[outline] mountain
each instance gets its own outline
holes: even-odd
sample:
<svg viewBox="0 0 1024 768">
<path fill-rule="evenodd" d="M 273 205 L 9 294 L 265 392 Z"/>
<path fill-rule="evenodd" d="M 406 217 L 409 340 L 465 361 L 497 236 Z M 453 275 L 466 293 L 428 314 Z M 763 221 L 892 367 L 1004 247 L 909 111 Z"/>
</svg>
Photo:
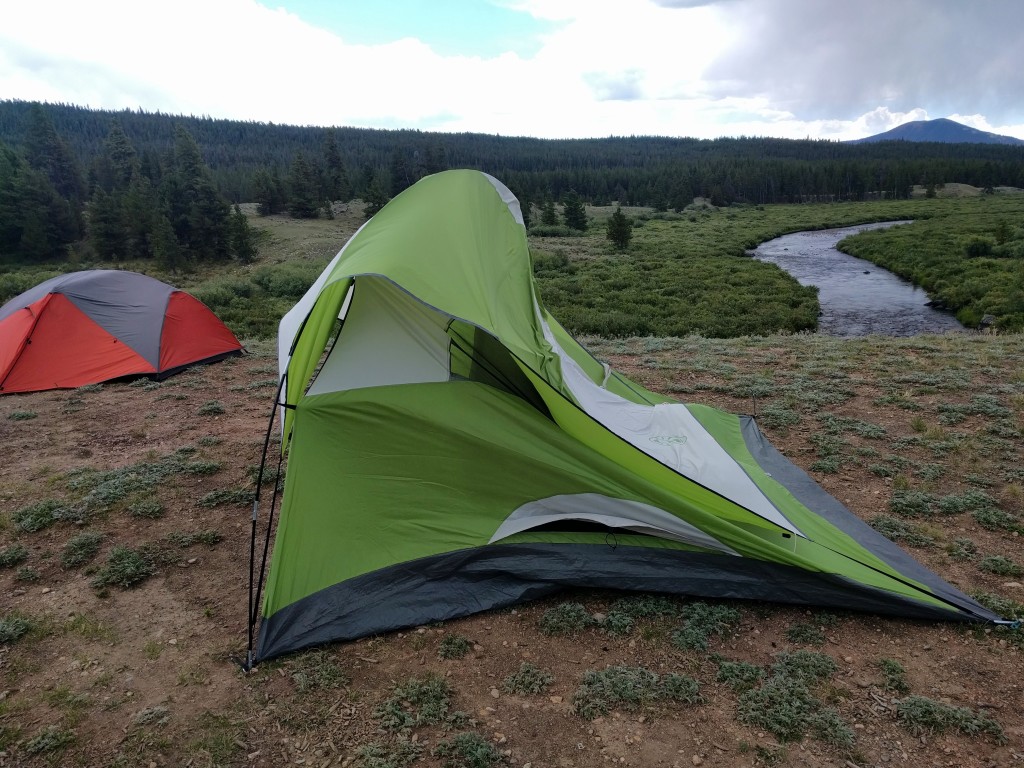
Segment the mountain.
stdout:
<svg viewBox="0 0 1024 768">
<path fill-rule="evenodd" d="M 1024 140 L 975 129 L 945 118 L 931 120 L 915 121 L 904 124 L 885 132 L 859 139 L 844 142 L 850 144 L 859 144 L 886 141 L 1001 144 L 1024 146 Z"/>
</svg>

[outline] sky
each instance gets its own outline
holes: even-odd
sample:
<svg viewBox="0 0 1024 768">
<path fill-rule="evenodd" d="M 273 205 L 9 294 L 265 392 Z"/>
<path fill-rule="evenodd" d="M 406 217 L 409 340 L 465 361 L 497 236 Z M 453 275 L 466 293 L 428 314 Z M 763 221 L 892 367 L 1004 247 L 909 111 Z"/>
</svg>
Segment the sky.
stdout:
<svg viewBox="0 0 1024 768">
<path fill-rule="evenodd" d="M 295 125 L 340 126 L 561 138 L 649 135 L 684 137 L 760 136 L 846 140 L 875 134 L 909 121 L 947 117 L 979 129 L 1024 139 L 1024 0 L 30 0 L 6 0 L 0 26 L 0 98 Z"/>
</svg>

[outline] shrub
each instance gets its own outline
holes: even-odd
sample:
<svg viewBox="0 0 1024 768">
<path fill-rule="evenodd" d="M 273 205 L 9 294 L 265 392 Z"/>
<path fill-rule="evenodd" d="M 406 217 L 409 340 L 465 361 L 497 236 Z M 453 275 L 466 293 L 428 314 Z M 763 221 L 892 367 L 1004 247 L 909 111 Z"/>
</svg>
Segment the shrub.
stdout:
<svg viewBox="0 0 1024 768">
<path fill-rule="evenodd" d="M 924 533 L 917 527 L 903 520 L 886 515 L 881 515 L 870 521 L 870 525 L 881 534 L 894 541 L 901 541 L 911 546 L 920 547 L 931 547 L 935 542 L 934 538 Z"/>
<path fill-rule="evenodd" d="M 1012 560 L 1003 556 L 996 555 L 983 558 L 978 564 L 979 569 L 998 575 L 1003 576 L 1017 577 L 1024 574 L 1024 569 Z"/>
<path fill-rule="evenodd" d="M 452 691 L 448 683 L 437 674 L 429 673 L 422 678 L 412 678 L 404 684 L 395 687 L 390 696 L 373 710 L 373 715 L 380 720 L 382 727 L 389 730 L 406 730 L 421 725 L 458 721 L 460 717 L 449 714 L 450 700 Z"/>
<path fill-rule="evenodd" d="M 66 511 L 64 505 L 60 502 L 52 499 L 48 499 L 16 510 L 11 517 L 17 527 L 26 532 L 36 532 L 46 529 L 62 518 Z"/>
</svg>

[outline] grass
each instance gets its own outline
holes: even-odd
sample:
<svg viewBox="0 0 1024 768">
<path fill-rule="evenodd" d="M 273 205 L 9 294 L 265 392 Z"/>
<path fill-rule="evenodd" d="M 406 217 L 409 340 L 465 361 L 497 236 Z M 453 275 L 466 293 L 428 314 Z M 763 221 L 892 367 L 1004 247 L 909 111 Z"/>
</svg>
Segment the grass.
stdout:
<svg viewBox="0 0 1024 768">
<path fill-rule="evenodd" d="M 421 678 L 415 677 L 393 688 L 391 695 L 374 708 L 373 716 L 378 719 L 383 730 L 406 731 L 422 725 L 443 724 L 449 726 L 456 726 L 465 721 L 466 717 L 463 713 L 450 713 L 451 698 L 454 692 L 445 679 L 433 673 L 429 673 Z"/>
<path fill-rule="evenodd" d="M 737 692 L 741 693 L 754 687 L 766 674 L 763 667 L 745 662 L 736 662 L 724 660 L 720 660 L 716 680 L 727 685 Z"/>
<path fill-rule="evenodd" d="M 389 744 L 374 742 L 360 748 L 357 753 L 361 768 L 406 768 L 419 760 L 425 750 L 421 744 L 399 737 Z"/>
<path fill-rule="evenodd" d="M 502 688 L 505 692 L 519 695 L 538 694 L 544 691 L 555 680 L 554 676 L 528 662 L 523 662 L 518 670 L 505 678 L 502 684 Z"/>
<path fill-rule="evenodd" d="M 596 626 L 598 622 L 582 604 L 577 602 L 566 602 L 548 609 L 542 616 L 539 623 L 539 628 L 542 633 L 549 636 L 574 636 L 579 634 L 585 629 Z"/>
<path fill-rule="evenodd" d="M 725 605 L 717 605 L 699 602 L 686 605 L 682 610 L 684 621 L 683 625 L 672 633 L 671 638 L 672 644 L 681 649 L 702 651 L 707 650 L 710 636 L 715 635 L 722 635 L 730 632 L 743 617 L 739 610 Z"/>
<path fill-rule="evenodd" d="M 11 516 L 12 521 L 20 530 L 31 533 L 42 531 L 59 521 L 68 517 L 69 512 L 65 504 L 52 498 L 19 508 Z"/>
<path fill-rule="evenodd" d="M 97 573 L 91 582 L 92 586 L 101 590 L 106 587 L 112 585 L 128 588 L 138 585 L 156 573 L 156 567 L 151 557 L 141 551 L 122 545 L 117 545 L 111 550 L 106 563 Z"/>
<path fill-rule="evenodd" d="M 20 410 L 15 410 L 8 415 L 8 419 L 15 421 L 23 421 L 37 418 L 38 414 L 34 411 Z"/>
<path fill-rule="evenodd" d="M 783 742 L 797 741 L 810 734 L 829 744 L 842 749 L 851 749 L 855 742 L 854 734 L 834 709 L 825 705 L 813 692 L 814 687 L 834 675 L 837 669 L 835 662 L 826 655 L 809 651 L 780 654 L 772 668 L 771 676 L 759 687 L 753 687 L 740 695 L 737 708 L 737 717 L 743 722 L 754 727 L 763 728 Z"/>
<path fill-rule="evenodd" d="M 223 404 L 219 401 L 215 400 L 211 400 L 206 402 L 199 407 L 196 414 L 203 416 L 224 414 L 226 410 Z"/>
<path fill-rule="evenodd" d="M 919 547 L 929 547 L 935 545 L 935 538 L 923 532 L 921 528 L 906 521 L 886 515 L 880 515 L 870 521 L 870 525 L 881 534 L 894 541 L 902 542 L 910 546 Z"/>
<path fill-rule="evenodd" d="M 458 634 L 447 634 L 442 639 L 439 645 L 438 654 L 441 659 L 460 659 L 466 656 L 472 647 L 472 644 L 470 640 Z"/>
<path fill-rule="evenodd" d="M 990 735 L 998 744 L 1006 743 L 1006 737 L 1002 727 L 993 719 L 986 714 L 966 707 L 959 707 L 942 703 L 922 696 L 909 696 L 898 702 L 896 711 L 898 720 L 915 736 L 940 733 L 955 730 L 968 735 Z"/>
<path fill-rule="evenodd" d="M 906 670 L 899 662 L 893 659 L 883 658 L 878 661 L 878 666 L 883 675 L 883 687 L 886 691 L 898 693 L 906 693 L 910 690 L 909 685 L 906 680 Z"/>
<path fill-rule="evenodd" d="M 28 556 L 28 551 L 26 547 L 19 543 L 14 543 L 0 550 L 0 568 L 11 568 L 25 561 Z"/>
<path fill-rule="evenodd" d="M 350 679 L 328 651 L 322 650 L 314 650 L 305 652 L 296 658 L 292 666 L 291 677 L 298 691 L 302 693 L 317 690 L 331 690 L 345 687 L 350 683 Z"/>
<path fill-rule="evenodd" d="M 1024 568 L 1007 557 L 999 555 L 985 557 L 978 562 L 979 569 L 983 571 L 1001 576 L 1014 577 L 1024 575 Z"/>
<path fill-rule="evenodd" d="M 23 749 L 27 754 L 36 755 L 60 751 L 64 749 L 75 741 L 75 736 L 72 731 L 53 726 L 49 726 L 24 743 Z"/>
<path fill-rule="evenodd" d="M 601 671 L 590 670 L 585 673 L 582 682 L 573 695 L 573 709 L 579 716 L 589 720 L 609 713 L 614 709 L 623 709 L 627 711 L 635 711 L 655 702 L 667 699 L 690 704 L 700 703 L 702 699 L 697 682 L 689 677 L 672 673 L 662 676 L 643 667 L 611 666 Z"/>
<path fill-rule="evenodd" d="M 66 543 L 61 553 L 61 562 L 63 567 L 67 569 L 78 567 L 91 561 L 98 553 L 103 536 L 100 532 L 88 531 L 75 536 Z"/>
<path fill-rule="evenodd" d="M 0 645 L 12 644 L 18 641 L 34 630 L 37 625 L 32 619 L 17 613 L 12 613 L 0 618 Z"/>
<path fill-rule="evenodd" d="M 434 749 L 433 754 L 442 759 L 444 768 L 491 768 L 505 762 L 502 755 L 493 744 L 480 735 L 474 732 L 459 733 L 450 740 L 443 741 Z"/>
</svg>

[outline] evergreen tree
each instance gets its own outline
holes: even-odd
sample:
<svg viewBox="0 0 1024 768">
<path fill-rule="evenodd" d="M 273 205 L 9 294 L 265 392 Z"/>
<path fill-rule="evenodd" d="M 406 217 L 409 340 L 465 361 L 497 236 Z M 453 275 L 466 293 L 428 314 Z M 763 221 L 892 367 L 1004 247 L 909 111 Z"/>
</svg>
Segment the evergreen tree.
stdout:
<svg viewBox="0 0 1024 768">
<path fill-rule="evenodd" d="M 558 222 L 557 219 L 557 214 L 554 202 L 549 196 L 544 201 L 541 207 L 541 224 L 545 226 L 556 226 Z"/>
<path fill-rule="evenodd" d="M 390 196 L 395 197 L 414 183 L 416 179 L 413 175 L 413 171 L 405 155 L 401 150 L 396 148 L 391 152 L 389 171 L 390 169 Z"/>
<path fill-rule="evenodd" d="M 608 220 L 606 236 L 618 250 L 623 251 L 627 249 L 632 237 L 632 224 L 630 220 L 622 211 L 621 206 L 618 206 L 613 214 Z"/>
<path fill-rule="evenodd" d="M 261 216 L 266 216 L 278 213 L 284 209 L 284 195 L 282 191 L 282 185 L 275 168 L 273 173 L 262 168 L 254 173 L 252 183 L 255 195 L 254 200 L 257 204 L 257 213 Z"/>
<path fill-rule="evenodd" d="M 346 169 L 342 160 L 337 144 L 334 129 L 329 129 L 325 136 L 323 149 L 325 168 L 323 183 L 324 193 L 328 201 L 348 201 L 351 197 L 351 187 Z"/>
<path fill-rule="evenodd" d="M 107 192 L 101 187 L 97 187 L 87 208 L 87 239 L 96 256 L 101 260 L 117 261 L 125 257 L 125 229 L 122 209 L 118 198 Z"/>
<path fill-rule="evenodd" d="M 375 215 L 385 206 L 390 199 L 384 190 L 384 187 L 378 177 L 374 177 L 370 184 L 365 196 L 365 205 L 363 211 L 364 216 L 368 219 Z"/>
<path fill-rule="evenodd" d="M 256 260 L 258 253 L 255 234 L 249 223 L 246 216 L 236 203 L 231 218 L 231 236 L 232 252 L 235 259 L 242 264 L 249 264 Z"/>
<path fill-rule="evenodd" d="M 302 152 L 297 152 L 292 164 L 288 182 L 289 194 L 288 208 L 291 215 L 297 218 L 316 218 L 320 207 L 320 197 L 315 176 L 311 167 Z"/>
<path fill-rule="evenodd" d="M 582 200 L 575 190 L 571 190 L 563 196 L 563 218 L 567 227 L 574 230 L 585 231 L 587 227 L 587 220 L 585 208 Z"/>
<path fill-rule="evenodd" d="M 531 227 L 532 211 L 532 206 L 528 198 L 522 197 L 520 200 L 520 210 L 523 218 L 524 226 L 527 230 Z"/>
<path fill-rule="evenodd" d="M 189 264 L 186 253 L 179 243 L 173 226 L 166 214 L 162 213 L 157 216 L 154 228 L 154 255 L 162 267 L 166 270 L 175 273 L 183 269 Z"/>
<path fill-rule="evenodd" d="M 166 205 L 167 217 L 174 231 L 178 243 L 193 260 L 225 260 L 231 256 L 228 230 L 230 207 L 216 190 L 197 144 L 189 132 L 180 124 L 175 127 L 175 140 L 168 171 L 162 181 L 161 195 Z"/>
</svg>

